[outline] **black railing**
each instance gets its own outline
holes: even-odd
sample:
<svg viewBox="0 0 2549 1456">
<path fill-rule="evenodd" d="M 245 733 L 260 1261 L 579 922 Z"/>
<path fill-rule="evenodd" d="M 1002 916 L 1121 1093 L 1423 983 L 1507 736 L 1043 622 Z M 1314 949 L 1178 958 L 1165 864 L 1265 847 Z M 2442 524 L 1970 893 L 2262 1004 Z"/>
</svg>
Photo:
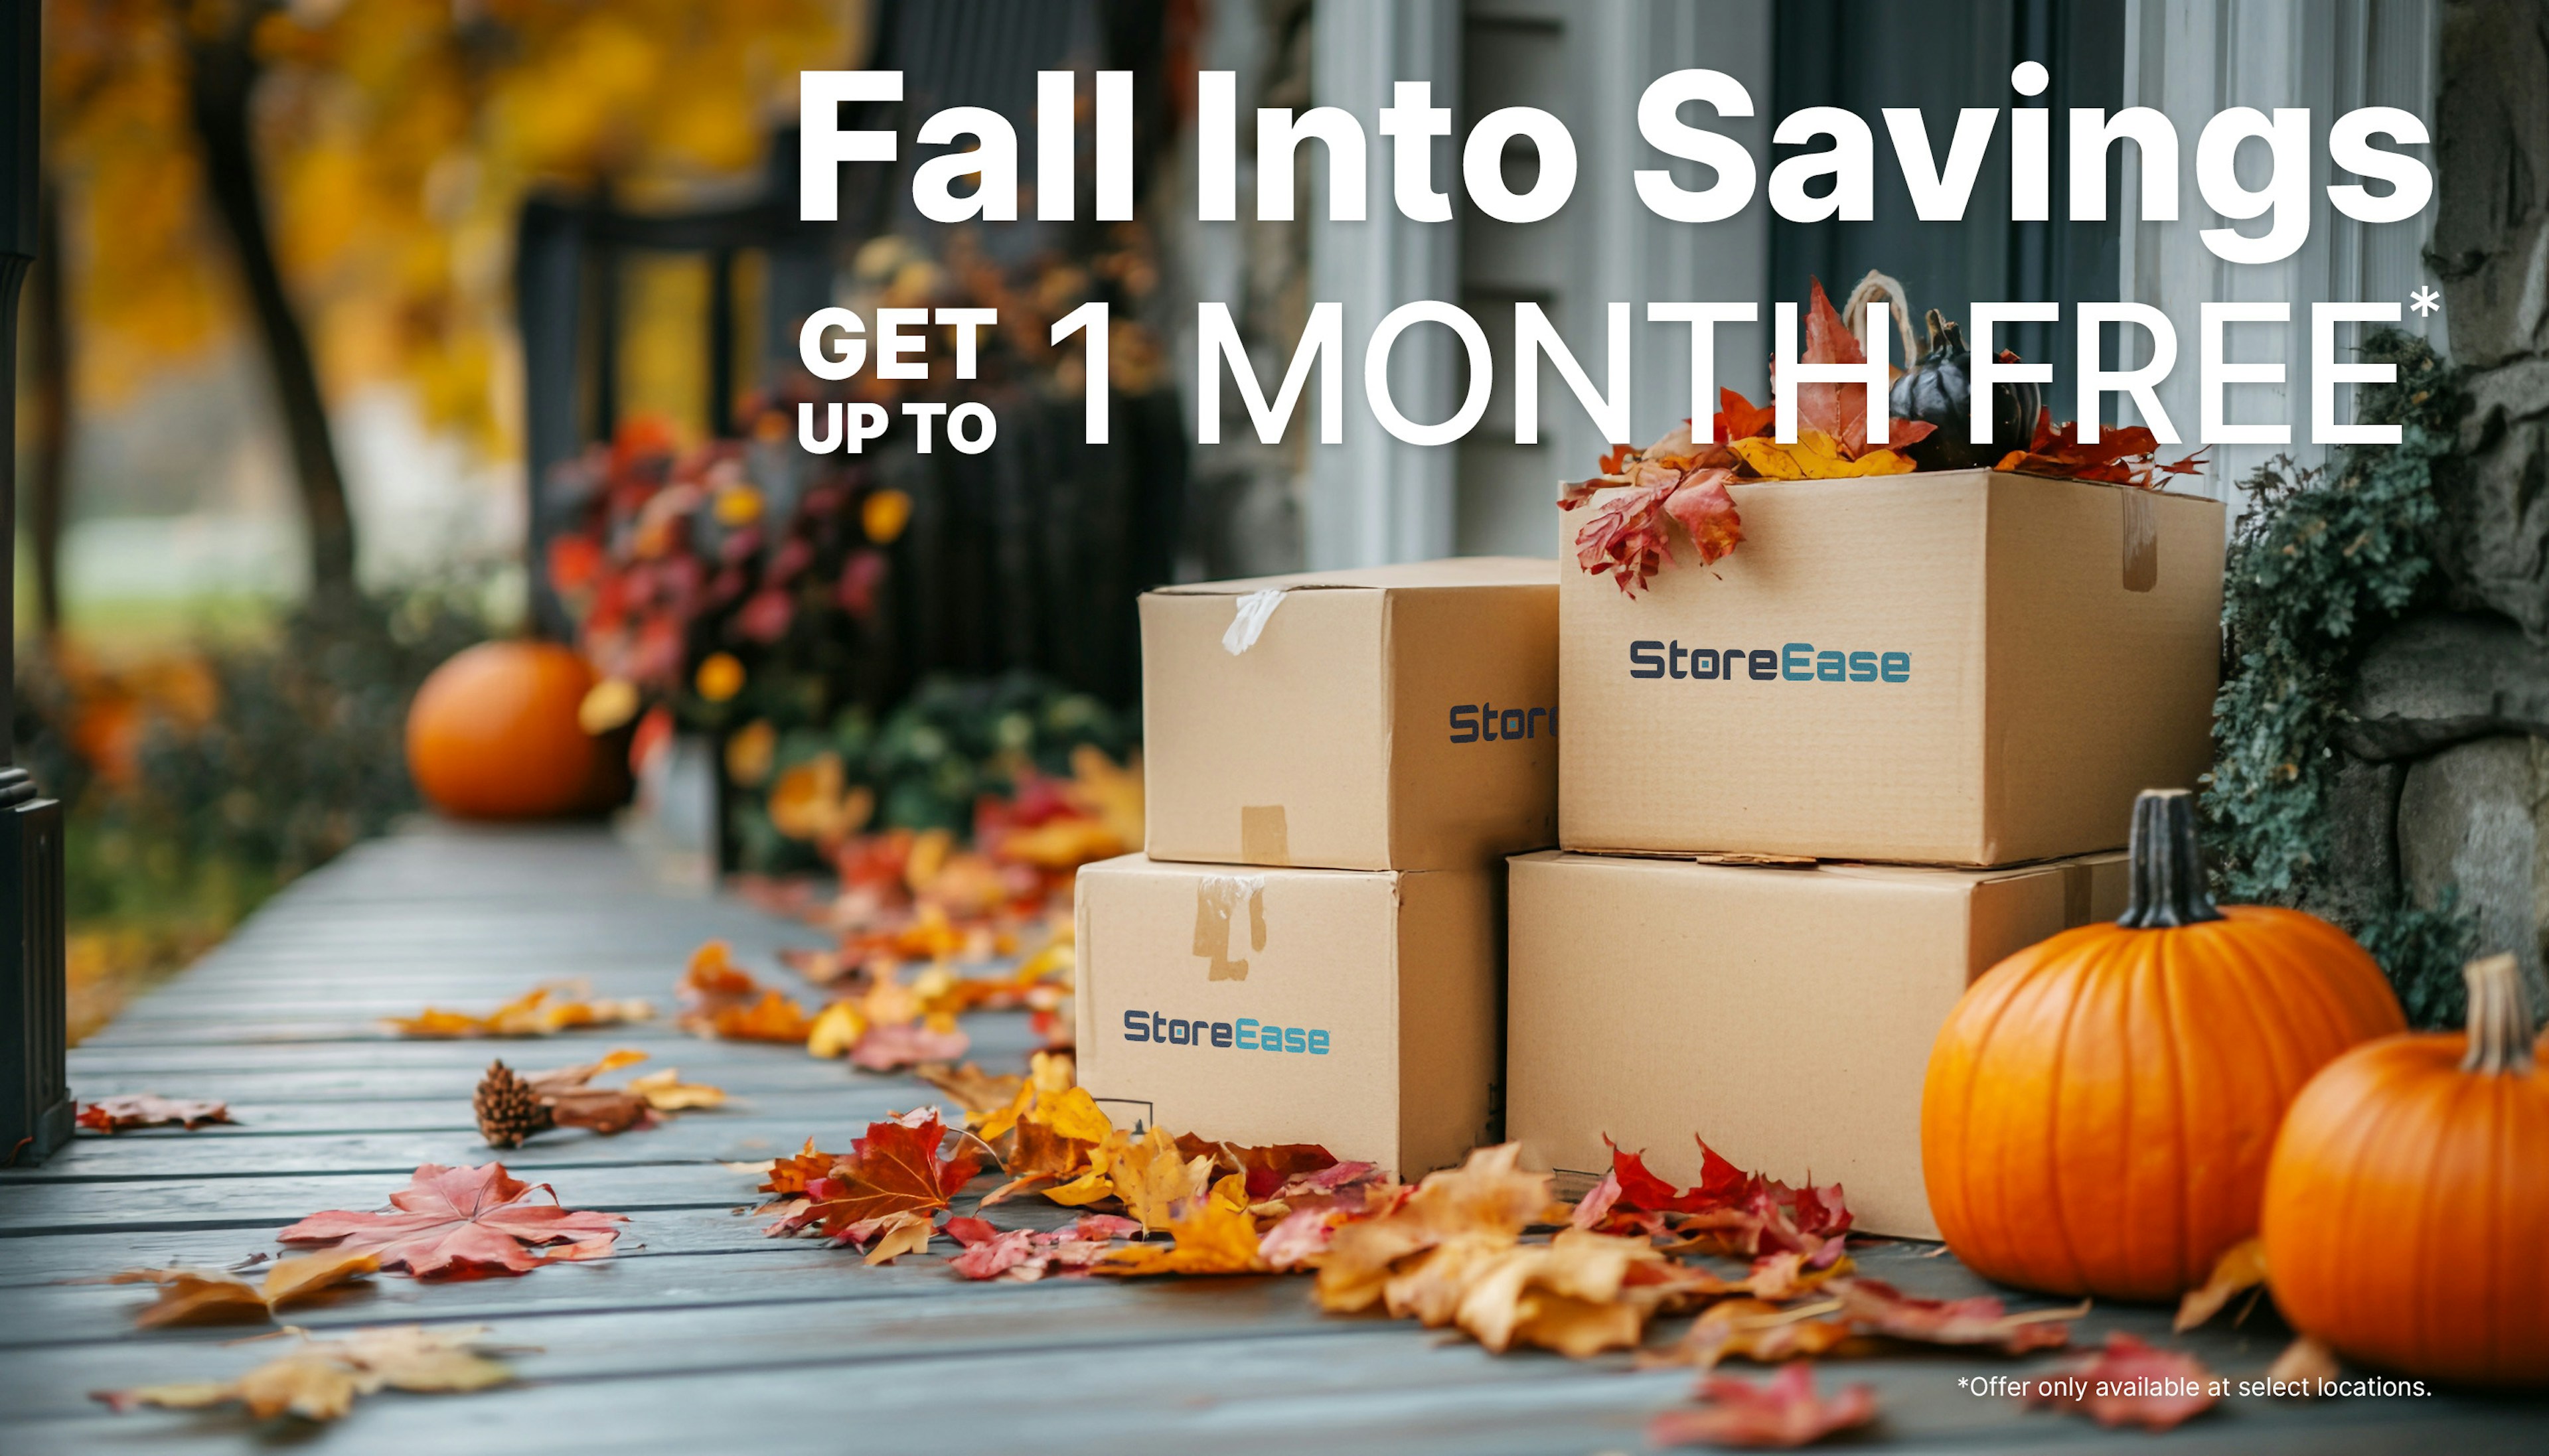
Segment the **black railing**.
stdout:
<svg viewBox="0 0 2549 1456">
<path fill-rule="evenodd" d="M 0 1014 L 12 1023 L 0 1031 L 0 1164 L 38 1162 L 69 1139 L 73 1126 L 65 1066 L 67 1042 L 62 898 L 62 823 L 59 803 L 42 797 L 27 771 L 6 765 L 11 745 L 0 739 Z M 35 256 L 38 232 L 40 93 L 40 6 L 33 0 L 14 0 L 0 17 L 0 541 L 15 539 L 15 367 L 18 300 L 24 277 Z M 0 552 L 0 725 L 10 721 L 14 681 L 14 564 L 12 555 Z"/>
</svg>

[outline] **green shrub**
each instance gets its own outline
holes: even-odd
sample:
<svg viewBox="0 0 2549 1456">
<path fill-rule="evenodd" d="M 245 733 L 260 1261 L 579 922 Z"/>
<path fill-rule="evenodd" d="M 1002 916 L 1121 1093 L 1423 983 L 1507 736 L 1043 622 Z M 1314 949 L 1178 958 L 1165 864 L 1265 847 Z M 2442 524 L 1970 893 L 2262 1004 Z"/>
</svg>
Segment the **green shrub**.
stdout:
<svg viewBox="0 0 2549 1456">
<path fill-rule="evenodd" d="M 2416 1024 L 2434 1025 L 2459 1015 L 2459 966 L 2475 938 L 2470 919 L 2451 902 L 2421 908 L 2398 899 L 2370 907 L 2341 904 L 2328 890 L 2327 796 L 2337 762 L 2333 739 L 2364 652 L 2383 628 L 2441 594 L 2432 538 L 2440 519 L 2434 476 L 2450 467 L 2457 421 L 2466 406 L 2455 375 L 2421 339 L 2385 329 L 2365 341 L 2364 358 L 2397 365 L 2398 382 L 2358 392 L 2358 418 L 2403 427 L 2398 445 L 2346 447 L 2325 469 L 2297 469 L 2287 456 L 2268 462 L 2239 485 L 2249 501 L 2229 546 L 2224 607 L 2225 675 L 2216 705 L 2216 760 L 2203 800 L 2215 851 L 2218 887 L 2225 899 L 2302 906 L 2337 917 L 2380 959 Z"/>
</svg>

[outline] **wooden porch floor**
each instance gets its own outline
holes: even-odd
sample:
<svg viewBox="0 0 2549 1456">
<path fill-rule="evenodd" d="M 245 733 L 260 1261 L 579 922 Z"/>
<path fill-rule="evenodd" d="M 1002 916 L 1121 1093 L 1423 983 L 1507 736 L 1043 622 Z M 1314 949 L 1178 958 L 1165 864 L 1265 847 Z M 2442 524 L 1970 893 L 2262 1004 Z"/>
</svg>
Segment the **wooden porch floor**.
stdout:
<svg viewBox="0 0 2549 1456">
<path fill-rule="evenodd" d="M 144 1091 L 227 1100 L 240 1127 L 83 1138 L 41 1169 L 0 1173 L 0 1452 L 240 1451 L 307 1441 L 361 1453 L 820 1450 L 1590 1452 L 1641 1448 L 1646 1418 L 1685 1399 L 1687 1372 L 1634 1373 L 1625 1358 L 1497 1357 L 1407 1323 L 1320 1317 L 1301 1278 L 967 1284 L 924 1257 L 878 1269 L 815 1242 L 766 1239 L 745 1213 L 753 1182 L 719 1165 L 792 1151 L 807 1135 L 838 1147 L 872 1119 L 936 1098 L 912 1078 L 862 1074 L 783 1047 L 699 1042 L 659 1022 L 519 1044 L 390 1041 L 375 1020 L 432 1004 L 482 1009 L 548 978 L 585 977 L 600 994 L 668 1002 L 686 953 L 716 936 L 766 973 L 773 950 L 815 937 L 734 902 L 660 889 L 600 830 L 464 831 L 435 826 L 363 846 L 281 895 L 221 948 L 71 1054 L 76 1097 Z M 271 1347 L 224 1345 L 253 1328 L 135 1331 L 143 1290 L 75 1282 L 145 1264 L 223 1265 L 275 1248 L 272 1231 L 323 1208 L 378 1208 L 420 1162 L 484 1163 L 468 1100 L 486 1060 L 561 1065 L 624 1044 L 730 1091 L 732 1104 L 616 1138 L 547 1135 L 504 1160 L 526 1180 L 551 1182 L 568 1206 L 630 1215 L 620 1257 L 509 1279 L 430 1285 L 395 1276 L 289 1316 L 314 1331 L 412 1320 L 490 1323 L 501 1342 L 539 1348 L 515 1358 L 521 1385 L 470 1396 L 380 1395 L 326 1431 L 260 1426 L 233 1414 L 108 1413 L 87 1391 L 237 1374 Z M 2440 1396 L 2315 1403 L 2233 1400 L 2155 1444 L 2184 1451 L 2538 1451 L 2549 1447 L 2549 1403 Z M 1847 1444 L 1930 1451 L 2152 1448 L 2154 1439 L 1961 1392 L 1960 1375 L 2045 1373 L 2059 1361 L 1946 1357 L 1825 1362 L 1818 1379 L 1875 1386 L 1882 1423 Z M 1922 1294 L 1979 1293 L 1985 1286 L 1922 1245 L 1878 1242 L 1857 1253 L 1864 1269 Z M 2184 1340 L 2222 1376 L 2260 1376 L 2286 1338 L 2271 1318 Z M 1022 1014 L 970 1017 L 976 1057 L 994 1070 L 1020 1065 L 1031 1041 Z M 2164 1312 L 2101 1309 L 2083 1323 L 2084 1343 L 2115 1327 L 2165 1339 Z M 1008 1204 L 1006 1223 L 1059 1223 L 1055 1212 Z"/>
</svg>

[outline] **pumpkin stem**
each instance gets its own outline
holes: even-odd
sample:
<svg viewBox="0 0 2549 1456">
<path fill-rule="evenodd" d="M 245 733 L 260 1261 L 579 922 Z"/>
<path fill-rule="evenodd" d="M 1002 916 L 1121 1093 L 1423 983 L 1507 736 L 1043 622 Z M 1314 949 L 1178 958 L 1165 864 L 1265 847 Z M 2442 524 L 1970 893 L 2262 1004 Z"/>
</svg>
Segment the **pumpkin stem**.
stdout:
<svg viewBox="0 0 2549 1456">
<path fill-rule="evenodd" d="M 2179 927 L 2224 918 L 2208 894 L 2202 847 L 2197 833 L 2193 794 L 2183 789 L 2153 789 L 2137 795 L 2129 840 L 2129 900 L 2117 925 L 2136 929 Z"/>
<path fill-rule="evenodd" d="M 2532 1015 L 2524 982 L 2514 956 L 2502 954 L 2469 961 L 2464 970 L 2468 998 L 2467 1046 L 2461 1069 L 2482 1074 L 2527 1075 L 2533 1068 Z"/>
<path fill-rule="evenodd" d="M 1945 347 L 1947 340 L 1947 328 L 1940 311 L 1934 308 L 1927 311 L 1925 319 L 1929 352 L 1935 353 Z"/>
</svg>

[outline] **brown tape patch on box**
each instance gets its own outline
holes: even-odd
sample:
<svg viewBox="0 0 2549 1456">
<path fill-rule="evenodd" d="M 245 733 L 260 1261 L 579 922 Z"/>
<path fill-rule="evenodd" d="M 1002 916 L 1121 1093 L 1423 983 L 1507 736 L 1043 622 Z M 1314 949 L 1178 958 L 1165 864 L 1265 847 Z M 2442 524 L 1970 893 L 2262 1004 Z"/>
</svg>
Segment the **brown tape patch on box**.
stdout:
<svg viewBox="0 0 2549 1456">
<path fill-rule="evenodd" d="M 1198 878 L 1191 954 L 1207 959 L 1207 981 L 1245 980 L 1249 973 L 1249 959 L 1234 956 L 1234 923 L 1242 901 L 1246 903 L 1249 926 L 1248 943 L 1251 954 L 1266 950 L 1268 932 L 1263 899 L 1266 881 L 1264 876 L 1206 875 Z"/>
<path fill-rule="evenodd" d="M 2159 528 L 2151 500 L 2137 490 L 2119 491 L 2121 503 L 2122 579 L 2124 590 L 2133 592 L 2150 592 L 2158 581 Z"/>
<path fill-rule="evenodd" d="M 1241 807 L 1240 857 L 1244 863 L 1284 866 L 1290 865 L 1286 809 L 1282 804 L 1249 805 Z"/>
</svg>

